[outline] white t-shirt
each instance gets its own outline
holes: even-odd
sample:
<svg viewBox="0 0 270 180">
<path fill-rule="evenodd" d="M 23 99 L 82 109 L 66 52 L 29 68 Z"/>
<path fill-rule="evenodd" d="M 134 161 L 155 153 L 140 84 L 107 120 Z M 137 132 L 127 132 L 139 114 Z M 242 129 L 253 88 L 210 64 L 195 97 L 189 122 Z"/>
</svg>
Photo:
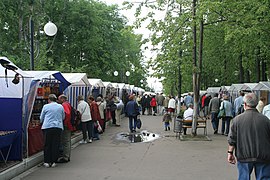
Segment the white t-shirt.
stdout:
<svg viewBox="0 0 270 180">
<path fill-rule="evenodd" d="M 168 103 L 168 108 L 171 108 L 175 109 L 176 107 L 176 101 L 172 98 L 171 98 Z"/>
<path fill-rule="evenodd" d="M 184 115 L 184 120 L 192 120 L 193 118 L 193 109 L 191 108 L 187 108 L 189 109 L 185 110 Z"/>
</svg>

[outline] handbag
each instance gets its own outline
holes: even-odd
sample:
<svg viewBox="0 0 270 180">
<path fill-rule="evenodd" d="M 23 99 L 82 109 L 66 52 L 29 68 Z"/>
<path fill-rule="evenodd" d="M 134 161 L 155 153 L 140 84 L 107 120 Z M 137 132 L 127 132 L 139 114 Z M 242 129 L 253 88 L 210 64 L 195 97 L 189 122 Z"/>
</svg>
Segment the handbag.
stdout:
<svg viewBox="0 0 270 180">
<path fill-rule="evenodd" d="M 226 114 L 224 106 L 224 101 L 223 104 L 222 108 L 219 112 L 218 114 L 218 118 L 222 118 L 226 116 Z"/>
<path fill-rule="evenodd" d="M 139 130 L 140 129 L 142 125 L 142 122 L 139 115 L 137 119 L 136 126 Z"/>
<path fill-rule="evenodd" d="M 97 133 L 102 133 L 103 131 L 101 126 L 99 122 L 100 121 L 96 121 L 95 123 L 94 121 L 94 127 L 97 131 Z"/>
</svg>

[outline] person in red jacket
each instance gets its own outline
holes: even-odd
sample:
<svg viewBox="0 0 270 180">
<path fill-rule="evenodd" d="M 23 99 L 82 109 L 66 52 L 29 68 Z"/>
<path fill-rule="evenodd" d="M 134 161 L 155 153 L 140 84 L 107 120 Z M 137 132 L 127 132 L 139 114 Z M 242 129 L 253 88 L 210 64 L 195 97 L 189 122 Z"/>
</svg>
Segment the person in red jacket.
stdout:
<svg viewBox="0 0 270 180">
<path fill-rule="evenodd" d="M 91 116 L 94 123 L 94 129 L 93 133 L 94 131 L 93 135 L 94 135 L 93 137 L 97 140 L 99 140 L 99 134 L 97 130 L 98 123 L 101 124 L 101 118 L 98 106 L 93 96 L 89 96 L 88 98 L 88 102 L 90 107 Z"/>
<path fill-rule="evenodd" d="M 64 162 L 68 162 L 70 161 L 71 149 L 71 132 L 75 130 L 71 123 L 71 106 L 67 100 L 67 97 L 64 95 L 60 95 L 58 98 L 58 102 L 63 106 L 65 114 L 64 125 L 64 130 L 62 131 L 61 138 L 61 147 L 60 151 L 63 151 L 60 153 L 60 157 L 58 158 L 58 162 L 62 163 Z"/>
<path fill-rule="evenodd" d="M 152 98 L 150 102 L 150 105 L 152 109 L 153 115 L 154 116 L 156 116 L 157 106 L 157 102 L 155 96 L 152 96 Z"/>
</svg>

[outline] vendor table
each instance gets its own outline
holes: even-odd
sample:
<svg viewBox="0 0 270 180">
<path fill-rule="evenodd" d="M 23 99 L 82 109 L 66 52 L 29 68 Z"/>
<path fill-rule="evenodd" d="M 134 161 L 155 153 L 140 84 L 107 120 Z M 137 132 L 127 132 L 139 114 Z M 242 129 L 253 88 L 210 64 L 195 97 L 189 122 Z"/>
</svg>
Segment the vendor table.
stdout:
<svg viewBox="0 0 270 180">
<path fill-rule="evenodd" d="M 1 156 L 3 159 L 6 165 L 9 155 L 10 151 L 12 147 L 12 145 L 16 138 L 18 136 L 17 131 L 0 131 L 0 152 Z M 8 150 L 5 156 L 4 155 L 2 151 L 3 148 L 8 148 Z"/>
<path fill-rule="evenodd" d="M 34 154 L 43 150 L 44 143 L 43 138 L 43 133 L 41 129 L 41 126 L 38 126 L 34 127 L 29 127 L 28 130 L 28 155 L 30 156 Z"/>
</svg>

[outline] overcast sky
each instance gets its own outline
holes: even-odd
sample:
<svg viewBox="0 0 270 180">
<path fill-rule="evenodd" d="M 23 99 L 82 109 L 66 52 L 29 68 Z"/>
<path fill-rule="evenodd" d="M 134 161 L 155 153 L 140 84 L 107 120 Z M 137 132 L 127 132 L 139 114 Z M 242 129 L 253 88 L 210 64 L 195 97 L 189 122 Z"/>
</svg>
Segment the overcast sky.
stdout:
<svg viewBox="0 0 270 180">
<path fill-rule="evenodd" d="M 157 78 L 147 78 L 147 80 L 149 87 L 153 88 L 157 91 L 161 91 L 162 89 L 162 85 Z M 126 16 L 129 21 L 130 26 L 135 20 L 135 15 L 134 17 L 135 9 L 134 7 L 133 9 L 129 10 L 122 10 L 121 13 L 125 16 Z M 116 4 L 118 4 L 120 8 L 121 7 L 123 2 L 126 1 L 133 2 L 137 2 L 140 0 L 101 0 L 104 2 L 109 5 Z M 143 38 L 148 38 L 151 32 L 146 28 L 144 27 L 140 27 L 142 28 L 136 29 L 133 31 L 138 34 L 143 34 Z M 146 57 L 145 61 L 149 60 L 150 58 L 155 56 L 155 54 L 153 52 L 149 51 L 145 51 L 144 54 Z M 145 13 L 148 13 L 147 10 L 142 11 Z"/>
</svg>

